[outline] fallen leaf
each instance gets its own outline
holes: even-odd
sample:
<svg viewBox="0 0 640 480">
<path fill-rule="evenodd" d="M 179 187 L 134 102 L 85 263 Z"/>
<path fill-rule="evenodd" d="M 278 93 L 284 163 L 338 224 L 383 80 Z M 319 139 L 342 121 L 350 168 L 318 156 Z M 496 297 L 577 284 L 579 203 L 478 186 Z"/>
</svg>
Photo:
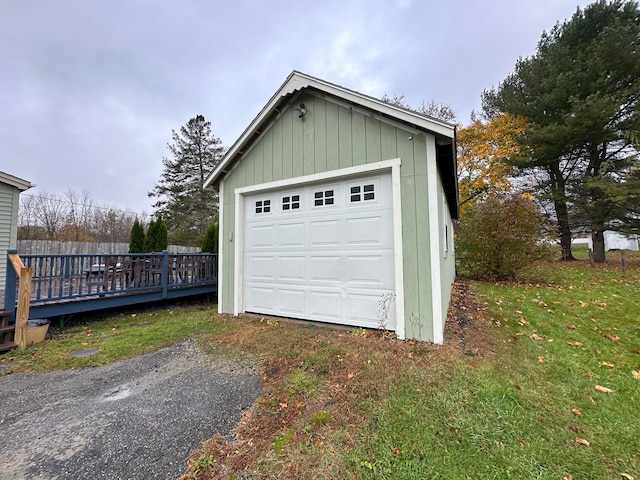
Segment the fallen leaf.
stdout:
<svg viewBox="0 0 640 480">
<path fill-rule="evenodd" d="M 521 446 L 525 446 L 526 445 L 526 441 L 524 439 L 520 439 L 519 442 Z"/>
<path fill-rule="evenodd" d="M 573 413 L 578 416 L 582 416 L 582 412 L 578 409 L 577 408 L 573 408 L 572 410 L 572 414 Z"/>
<path fill-rule="evenodd" d="M 541 336 L 537 334 L 533 334 L 528 337 L 535 341 L 542 340 L 543 340 L 547 337 L 545 336 Z"/>
<path fill-rule="evenodd" d="M 288 407 L 288 404 L 285 402 L 280 402 L 279 406 L 283 409 Z"/>
<path fill-rule="evenodd" d="M 514 387 L 518 390 L 522 390 L 522 387 L 517 384 L 514 384 Z"/>
<path fill-rule="evenodd" d="M 567 427 L 567 428 L 572 431 L 574 432 L 578 432 L 582 430 L 579 426 L 572 424 Z"/>
<path fill-rule="evenodd" d="M 575 341 L 566 342 L 571 346 L 581 346 L 584 344 L 581 342 Z"/>
<path fill-rule="evenodd" d="M 575 325 L 571 324 L 569 324 L 565 325 L 566 328 L 571 330 L 575 330 L 577 327 Z"/>
<path fill-rule="evenodd" d="M 306 406 L 304 402 L 299 402 L 296 404 L 296 408 L 300 410 L 305 408 Z"/>
<path fill-rule="evenodd" d="M 592 405 L 595 405 L 596 404 L 595 400 L 591 397 L 589 397 L 589 400 Z"/>
<path fill-rule="evenodd" d="M 538 306 L 542 308 L 547 308 L 547 304 L 543 301 L 541 300 L 538 302 Z"/>
<path fill-rule="evenodd" d="M 563 480 L 573 480 L 573 476 L 570 474 L 568 475 L 563 477 Z"/>
<path fill-rule="evenodd" d="M 634 370 L 632 372 L 633 377 L 637 380 L 640 380 L 640 371 Z"/>
<path fill-rule="evenodd" d="M 598 391 L 602 393 L 611 393 L 614 391 L 606 387 L 598 385 L 596 385 L 595 388 Z"/>
<path fill-rule="evenodd" d="M 612 368 L 616 366 L 613 363 L 605 361 L 602 361 L 601 364 L 601 366 L 611 367 Z"/>
<path fill-rule="evenodd" d="M 618 342 L 620 339 L 618 336 L 614 335 L 605 335 L 605 338 L 610 340 L 614 342 Z"/>
<path fill-rule="evenodd" d="M 625 473 L 621 473 L 621 475 L 622 479 L 627 480 L 635 480 L 634 477 L 629 474 Z"/>
<path fill-rule="evenodd" d="M 590 446 L 590 442 L 585 439 L 578 437 L 576 437 L 575 440 L 576 443 L 589 447 Z"/>
<path fill-rule="evenodd" d="M 583 371 L 583 376 L 586 378 L 590 379 L 593 378 L 593 374 L 591 372 L 585 371 L 584 373 Z"/>
<path fill-rule="evenodd" d="M 87 331 L 86 336 L 93 336 L 94 333 L 91 331 Z"/>
<path fill-rule="evenodd" d="M 586 308 L 588 305 L 588 303 L 580 301 L 579 302 L 579 303 L 582 308 Z"/>
<path fill-rule="evenodd" d="M 131 317 L 135 318 L 137 315 L 138 314 L 135 313 L 131 314 Z"/>
<path fill-rule="evenodd" d="M 537 360 L 538 360 L 538 363 L 545 363 L 545 357 L 543 356 L 539 356 Z"/>
<path fill-rule="evenodd" d="M 521 316 L 519 323 L 522 325 L 529 324 L 529 322 L 526 318 L 522 317 Z"/>
<path fill-rule="evenodd" d="M 400 455 L 400 450 L 396 448 L 392 448 L 391 451 L 393 455 L 398 456 Z"/>
</svg>

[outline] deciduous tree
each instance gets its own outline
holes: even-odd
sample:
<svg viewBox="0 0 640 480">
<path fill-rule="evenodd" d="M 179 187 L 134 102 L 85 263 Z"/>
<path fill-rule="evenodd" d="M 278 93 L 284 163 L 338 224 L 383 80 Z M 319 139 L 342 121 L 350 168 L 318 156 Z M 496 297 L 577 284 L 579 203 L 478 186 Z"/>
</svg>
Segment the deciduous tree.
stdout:
<svg viewBox="0 0 640 480">
<path fill-rule="evenodd" d="M 487 121 L 472 117 L 472 124 L 457 130 L 457 143 L 458 149 L 457 156 L 459 197 L 461 213 L 474 204 L 492 194 L 506 193 L 512 190 L 513 165 L 509 163 L 508 159 L 518 155 L 522 145 L 516 140 L 526 132 L 528 126 L 525 119 L 506 113 Z"/>
</svg>

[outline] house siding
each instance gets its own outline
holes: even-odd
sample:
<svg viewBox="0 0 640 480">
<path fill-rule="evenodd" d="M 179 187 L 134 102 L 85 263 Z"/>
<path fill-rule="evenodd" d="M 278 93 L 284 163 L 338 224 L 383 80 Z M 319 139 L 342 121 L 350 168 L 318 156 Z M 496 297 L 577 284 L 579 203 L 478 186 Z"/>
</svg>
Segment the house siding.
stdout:
<svg viewBox="0 0 640 480">
<path fill-rule="evenodd" d="M 238 236 L 235 227 L 235 188 L 281 180 L 397 158 L 401 159 L 400 175 L 401 191 L 405 324 L 405 336 L 425 340 L 433 340 L 431 267 L 429 227 L 428 223 L 430 207 L 428 197 L 427 161 L 435 162 L 435 158 L 427 159 L 427 142 L 435 142 L 434 136 L 413 132 L 322 96 L 305 91 L 291 101 L 290 105 L 306 104 L 307 114 L 301 118 L 290 106 L 285 110 L 227 175 L 222 181 L 224 185 L 223 194 L 223 267 L 221 312 L 232 313 L 234 308 L 234 242 Z M 449 272 L 442 277 L 448 281 Z M 448 299 L 442 305 L 448 306 Z"/>
<path fill-rule="evenodd" d="M 6 274 L 6 252 L 10 249 L 15 249 L 17 237 L 17 226 L 19 195 L 19 189 L 7 184 L 0 182 L 0 252 L 1 256 L 0 261 L 0 292 L 4 293 Z M 4 301 L 4 295 L 2 295 L 0 300 Z"/>
</svg>

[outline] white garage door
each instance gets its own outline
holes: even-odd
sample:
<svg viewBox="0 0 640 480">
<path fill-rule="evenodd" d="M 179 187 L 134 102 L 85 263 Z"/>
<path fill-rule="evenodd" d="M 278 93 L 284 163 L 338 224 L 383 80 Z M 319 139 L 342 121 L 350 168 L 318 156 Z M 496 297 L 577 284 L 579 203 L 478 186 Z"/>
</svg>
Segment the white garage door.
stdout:
<svg viewBox="0 0 640 480">
<path fill-rule="evenodd" d="M 393 230 L 391 174 L 374 175 L 248 196 L 244 202 L 245 226 L 245 311 L 266 314 L 373 328 L 378 328 L 383 322 L 386 329 L 395 330 L 394 299 Z"/>
</svg>

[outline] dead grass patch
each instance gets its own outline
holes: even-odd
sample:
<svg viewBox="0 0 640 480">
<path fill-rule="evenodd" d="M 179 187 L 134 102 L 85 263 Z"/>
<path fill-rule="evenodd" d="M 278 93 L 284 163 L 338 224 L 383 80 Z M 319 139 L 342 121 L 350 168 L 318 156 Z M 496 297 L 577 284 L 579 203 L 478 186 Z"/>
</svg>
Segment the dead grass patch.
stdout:
<svg viewBox="0 0 640 480">
<path fill-rule="evenodd" d="M 243 351 L 259 357 L 262 363 L 263 394 L 251 410 L 245 414 L 230 440 L 217 436 L 204 444 L 201 450 L 194 452 L 187 472 L 181 479 L 274 478 L 294 479 L 313 478 L 338 478 L 344 468 L 344 452 L 356 448 L 362 431 L 369 425 L 371 407 L 386 400 L 389 389 L 402 382 L 402 376 L 415 369 L 420 370 L 427 388 L 429 375 L 440 375 L 443 368 L 455 368 L 450 360 L 481 355 L 492 342 L 477 323 L 478 308 L 467 286 L 456 282 L 448 320 L 445 345 L 390 339 L 379 332 L 368 332 L 364 335 L 348 330 L 263 318 L 243 320 L 243 326 L 222 337 L 210 338 L 207 344 L 211 351 Z M 214 466 L 205 473 L 194 470 L 195 460 L 209 454 L 215 459 Z"/>
</svg>

